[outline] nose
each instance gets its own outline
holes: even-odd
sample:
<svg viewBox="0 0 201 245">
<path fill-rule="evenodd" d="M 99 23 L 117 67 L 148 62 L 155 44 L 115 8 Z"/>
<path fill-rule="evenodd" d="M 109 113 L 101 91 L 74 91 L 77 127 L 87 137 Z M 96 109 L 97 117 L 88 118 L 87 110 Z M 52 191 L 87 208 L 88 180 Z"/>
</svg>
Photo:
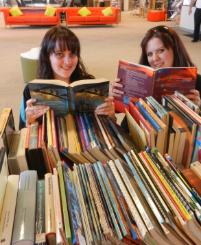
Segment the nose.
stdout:
<svg viewBox="0 0 201 245">
<path fill-rule="evenodd" d="M 68 56 L 65 56 L 64 59 L 64 63 L 66 64 L 70 64 L 71 60 L 72 59 Z"/>
<path fill-rule="evenodd" d="M 159 54 L 158 56 L 157 52 L 154 52 L 152 56 L 153 61 L 155 61 L 159 59 Z"/>
</svg>

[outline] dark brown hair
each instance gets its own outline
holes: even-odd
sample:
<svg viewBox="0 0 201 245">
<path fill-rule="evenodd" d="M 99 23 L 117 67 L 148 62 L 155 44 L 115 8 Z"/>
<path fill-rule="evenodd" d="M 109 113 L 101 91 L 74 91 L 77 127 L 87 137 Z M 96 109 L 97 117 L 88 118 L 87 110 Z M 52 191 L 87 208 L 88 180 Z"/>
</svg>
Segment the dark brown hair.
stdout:
<svg viewBox="0 0 201 245">
<path fill-rule="evenodd" d="M 147 57 L 147 53 L 146 51 L 148 42 L 153 38 L 157 38 L 161 40 L 165 47 L 165 48 L 174 50 L 173 51 L 174 56 L 174 60 L 173 67 L 184 67 L 195 66 L 190 57 L 183 43 L 176 32 L 171 28 L 166 26 L 161 25 L 150 29 L 147 32 L 141 43 L 141 47 L 142 51 L 139 63 L 145 65 L 150 66 Z"/>
<path fill-rule="evenodd" d="M 47 79 L 54 79 L 54 74 L 51 66 L 49 56 L 54 52 L 56 47 L 57 42 L 59 46 L 61 51 L 65 51 L 67 48 L 73 54 L 75 54 L 78 58 L 78 62 L 76 67 L 71 76 L 70 81 L 72 82 L 77 80 L 94 78 L 94 76 L 90 74 L 88 74 L 80 56 L 80 44 L 79 40 L 75 34 L 65 26 L 58 25 L 53 27 L 49 30 L 48 30 L 43 39 L 41 45 L 41 47 L 39 59 L 38 74 L 38 78 Z"/>
</svg>

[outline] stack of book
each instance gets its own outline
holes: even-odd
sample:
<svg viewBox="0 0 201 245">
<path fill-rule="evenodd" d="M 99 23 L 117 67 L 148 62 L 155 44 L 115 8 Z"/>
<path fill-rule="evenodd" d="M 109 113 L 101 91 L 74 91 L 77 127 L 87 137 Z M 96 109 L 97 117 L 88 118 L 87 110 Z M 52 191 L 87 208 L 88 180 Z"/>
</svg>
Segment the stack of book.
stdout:
<svg viewBox="0 0 201 245">
<path fill-rule="evenodd" d="M 93 164 L 88 163 L 75 165 L 73 171 L 64 162 L 58 162 L 57 167 L 53 169 L 53 173 L 46 173 L 44 180 L 37 180 L 37 171 L 29 170 L 24 171 L 17 175 L 8 175 L 7 159 L 5 149 L 1 147 L 0 154 L 0 189 L 0 240 L 3 245 L 27 243 L 32 244 L 113 244 L 169 244 L 182 245 L 187 244 L 192 245 L 201 243 L 201 199 L 196 191 L 192 189 L 181 173 L 174 166 L 169 156 L 163 157 L 157 150 L 153 151 L 149 150 L 137 153 L 132 150 L 124 155 L 124 161 L 118 160 L 111 160 L 106 163 L 97 162 Z M 192 167 L 197 169 L 201 167 L 201 163 L 197 163 Z"/>
</svg>

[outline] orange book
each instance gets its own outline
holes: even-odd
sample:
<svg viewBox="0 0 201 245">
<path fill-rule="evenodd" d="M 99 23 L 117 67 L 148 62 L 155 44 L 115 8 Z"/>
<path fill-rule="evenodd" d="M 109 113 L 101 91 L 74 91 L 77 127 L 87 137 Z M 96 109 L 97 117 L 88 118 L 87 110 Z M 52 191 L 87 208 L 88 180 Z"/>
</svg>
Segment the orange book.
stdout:
<svg viewBox="0 0 201 245">
<path fill-rule="evenodd" d="M 151 125 L 142 115 L 139 110 L 133 103 L 129 103 L 129 111 L 132 116 L 144 131 L 149 147 L 152 148 L 156 146 L 155 143 L 156 145 L 155 139 L 155 135 L 156 133 L 154 129 Z"/>
</svg>

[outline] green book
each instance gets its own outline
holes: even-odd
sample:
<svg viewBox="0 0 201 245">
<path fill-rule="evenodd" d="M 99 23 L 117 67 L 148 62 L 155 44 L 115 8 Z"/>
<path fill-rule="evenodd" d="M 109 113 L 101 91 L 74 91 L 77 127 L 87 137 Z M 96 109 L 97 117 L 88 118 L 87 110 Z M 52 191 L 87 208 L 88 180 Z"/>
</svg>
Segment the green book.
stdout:
<svg viewBox="0 0 201 245">
<path fill-rule="evenodd" d="M 62 211 L 63 217 L 64 225 L 66 240 L 67 240 L 69 245 L 72 244 L 72 238 L 70 224 L 69 216 L 68 211 L 68 206 L 66 198 L 67 198 L 65 190 L 65 185 L 64 181 L 63 172 L 61 164 L 58 164 L 57 167 L 59 179 L 60 190 L 61 200 Z"/>
</svg>

